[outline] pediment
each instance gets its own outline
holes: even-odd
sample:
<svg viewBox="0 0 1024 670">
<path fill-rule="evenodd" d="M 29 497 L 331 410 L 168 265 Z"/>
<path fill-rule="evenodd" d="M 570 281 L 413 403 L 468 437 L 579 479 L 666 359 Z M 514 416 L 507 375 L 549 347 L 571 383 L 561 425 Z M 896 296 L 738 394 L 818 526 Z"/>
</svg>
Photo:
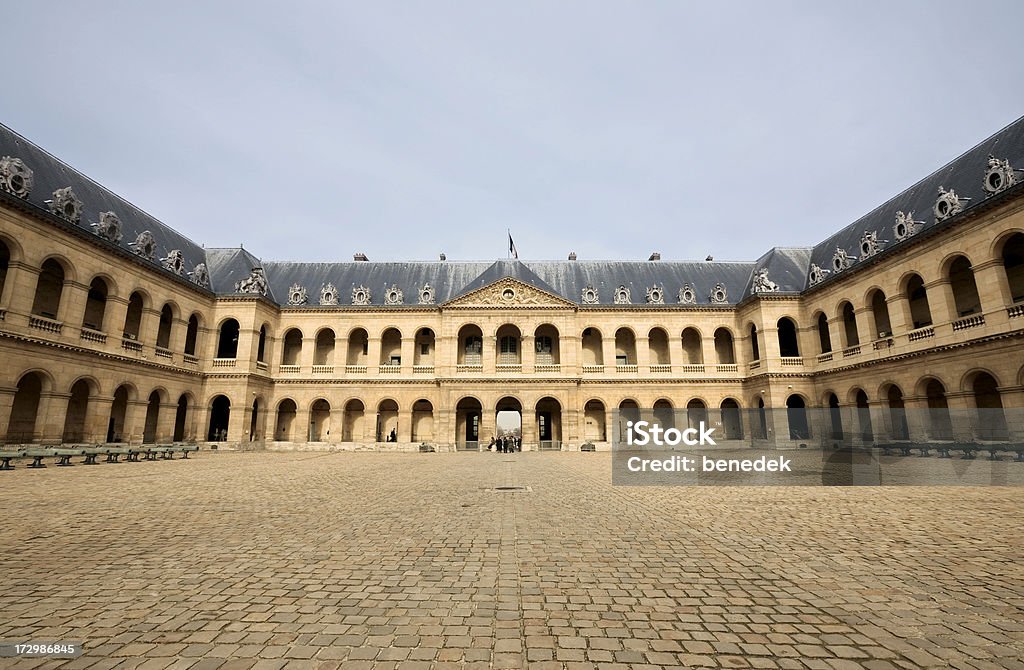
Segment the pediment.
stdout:
<svg viewBox="0 0 1024 670">
<path fill-rule="evenodd" d="M 508 277 L 487 285 L 444 303 L 444 307 L 502 307 L 506 308 L 527 307 L 546 307 L 575 308 L 576 304 L 559 296 L 537 288 L 513 278 Z"/>
</svg>

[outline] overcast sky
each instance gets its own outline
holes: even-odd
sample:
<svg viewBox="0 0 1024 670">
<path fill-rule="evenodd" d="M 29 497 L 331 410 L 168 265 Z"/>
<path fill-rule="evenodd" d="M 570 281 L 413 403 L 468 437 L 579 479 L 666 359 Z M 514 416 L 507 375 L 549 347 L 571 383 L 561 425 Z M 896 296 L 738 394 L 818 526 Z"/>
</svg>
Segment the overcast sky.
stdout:
<svg viewBox="0 0 1024 670">
<path fill-rule="evenodd" d="M 20 2 L 4 7 L 0 34 L 6 55 L 0 120 L 166 223 L 208 247 L 243 245 L 261 258 L 279 260 L 348 260 L 359 250 L 375 260 L 484 259 L 505 258 L 510 228 L 522 259 L 563 259 L 574 249 L 581 259 L 645 259 L 656 249 L 667 259 L 753 260 L 773 246 L 806 246 L 820 241 L 1024 114 L 1024 55 L 1019 46 L 1024 4 L 1014 1 L 962 2 L 532 2 L 103 2 Z"/>
</svg>

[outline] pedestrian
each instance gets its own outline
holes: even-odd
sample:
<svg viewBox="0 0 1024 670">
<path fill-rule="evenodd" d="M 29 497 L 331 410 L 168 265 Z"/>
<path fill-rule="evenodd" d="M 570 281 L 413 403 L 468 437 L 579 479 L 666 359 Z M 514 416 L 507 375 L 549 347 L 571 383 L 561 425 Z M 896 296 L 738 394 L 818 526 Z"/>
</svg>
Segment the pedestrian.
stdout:
<svg viewBox="0 0 1024 670">
<path fill-rule="evenodd" d="M 494 436 L 491 436 L 487 449 L 490 451 L 496 446 L 496 441 Z"/>
</svg>

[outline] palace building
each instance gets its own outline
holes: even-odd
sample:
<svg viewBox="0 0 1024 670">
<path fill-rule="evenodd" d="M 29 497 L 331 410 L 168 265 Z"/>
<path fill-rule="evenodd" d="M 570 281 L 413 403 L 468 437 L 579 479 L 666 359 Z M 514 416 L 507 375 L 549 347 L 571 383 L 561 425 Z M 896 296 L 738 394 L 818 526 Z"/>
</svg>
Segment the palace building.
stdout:
<svg viewBox="0 0 1024 670">
<path fill-rule="evenodd" d="M 806 409 L 819 408 L 862 425 L 873 416 L 873 433 L 895 436 L 906 429 L 885 417 L 915 407 L 941 411 L 1024 408 L 1024 122 L 1022 118 L 854 222 L 826 222 L 835 233 L 812 248 L 774 248 L 750 262 L 639 260 L 492 261 L 375 262 L 357 253 L 352 261 L 329 263 L 280 262 L 257 257 L 245 249 L 205 249 L 7 128 L 0 125 L 0 441 L 9 444 L 206 441 L 244 447 L 416 449 L 423 442 L 442 450 L 476 447 L 497 433 L 499 412 L 519 412 L 524 449 L 575 449 L 588 441 L 603 449 L 610 441 L 615 410 L 680 410 L 714 423 L 725 440 L 770 441 L 779 446 L 817 438 L 824 429 L 799 418 Z"/>
</svg>

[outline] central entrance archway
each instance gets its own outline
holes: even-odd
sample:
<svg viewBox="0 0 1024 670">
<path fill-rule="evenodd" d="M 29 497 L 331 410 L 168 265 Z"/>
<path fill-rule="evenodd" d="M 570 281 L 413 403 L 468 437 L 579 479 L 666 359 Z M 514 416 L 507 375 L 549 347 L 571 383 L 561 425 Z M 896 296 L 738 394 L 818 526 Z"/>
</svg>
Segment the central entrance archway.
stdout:
<svg viewBox="0 0 1024 670">
<path fill-rule="evenodd" d="M 523 435 L 522 406 L 519 400 L 513 397 L 505 397 L 497 402 L 495 408 L 495 439 L 503 438 L 517 441 L 521 449 Z"/>
</svg>

